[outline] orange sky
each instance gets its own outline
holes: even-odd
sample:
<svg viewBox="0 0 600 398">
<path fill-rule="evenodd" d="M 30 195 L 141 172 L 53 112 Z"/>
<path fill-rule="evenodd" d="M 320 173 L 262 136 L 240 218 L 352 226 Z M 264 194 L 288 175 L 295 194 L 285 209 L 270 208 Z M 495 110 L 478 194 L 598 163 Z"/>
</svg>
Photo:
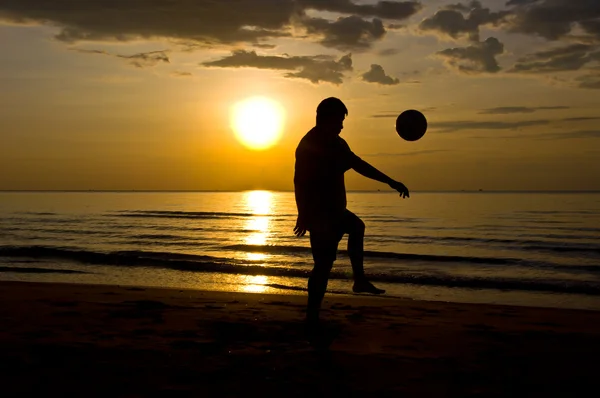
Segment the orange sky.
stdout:
<svg viewBox="0 0 600 398">
<path fill-rule="evenodd" d="M 337 0 L 172 1 L 120 2 L 112 8 L 91 0 L 74 9 L 71 1 L 17 0 L 0 3 L 0 189 L 118 189 L 185 190 L 292 189 L 294 150 L 301 137 L 314 125 L 315 108 L 321 99 L 334 95 L 346 102 L 349 112 L 342 135 L 358 155 L 413 190 L 600 190 L 600 28 L 600 2 L 592 0 L 428 1 L 389 2 Z M 272 147 L 258 152 L 244 147 L 232 132 L 230 116 L 233 105 L 252 96 L 264 96 L 278 102 L 286 113 L 281 139 Z M 431 126 L 422 141 L 402 142 L 393 129 L 396 115 L 407 108 L 421 109 Z M 347 175 L 348 189 L 387 189 L 350 171 Z"/>
</svg>

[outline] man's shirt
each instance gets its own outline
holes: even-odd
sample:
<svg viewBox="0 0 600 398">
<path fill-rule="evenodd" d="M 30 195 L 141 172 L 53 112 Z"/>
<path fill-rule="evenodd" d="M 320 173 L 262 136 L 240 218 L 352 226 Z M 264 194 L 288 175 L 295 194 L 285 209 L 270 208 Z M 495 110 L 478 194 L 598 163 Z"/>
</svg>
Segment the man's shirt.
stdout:
<svg viewBox="0 0 600 398">
<path fill-rule="evenodd" d="M 314 128 L 302 138 L 297 148 L 295 155 L 296 156 L 294 182 L 297 197 L 304 198 L 304 203 L 298 206 L 304 205 L 306 213 L 304 215 L 309 223 L 309 227 L 313 220 L 323 217 L 329 219 L 341 217 L 345 210 L 347 204 L 345 188 L 344 173 L 356 165 L 360 158 L 352 152 L 345 140 L 338 136 L 334 138 L 325 137 Z"/>
</svg>

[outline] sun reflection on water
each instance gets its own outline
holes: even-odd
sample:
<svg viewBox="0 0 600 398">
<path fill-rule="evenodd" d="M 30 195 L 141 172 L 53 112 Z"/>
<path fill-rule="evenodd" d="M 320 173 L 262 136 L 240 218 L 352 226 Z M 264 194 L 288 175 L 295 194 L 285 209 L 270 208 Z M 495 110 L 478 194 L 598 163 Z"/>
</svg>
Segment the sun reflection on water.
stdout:
<svg viewBox="0 0 600 398">
<path fill-rule="evenodd" d="M 271 214 L 273 203 L 273 194 L 268 191 L 250 191 L 245 193 L 243 198 L 245 206 L 248 212 L 254 214 L 248 220 L 245 228 L 251 232 L 245 237 L 245 244 L 249 245 L 262 246 L 268 243 L 270 232 L 270 220 L 269 215 Z M 246 253 L 247 260 L 258 261 L 265 260 L 269 256 L 264 253 Z"/>
<path fill-rule="evenodd" d="M 268 288 L 265 286 L 268 282 L 268 276 L 248 276 L 243 279 L 246 284 L 242 289 L 243 292 L 260 293 L 265 292 Z"/>
</svg>

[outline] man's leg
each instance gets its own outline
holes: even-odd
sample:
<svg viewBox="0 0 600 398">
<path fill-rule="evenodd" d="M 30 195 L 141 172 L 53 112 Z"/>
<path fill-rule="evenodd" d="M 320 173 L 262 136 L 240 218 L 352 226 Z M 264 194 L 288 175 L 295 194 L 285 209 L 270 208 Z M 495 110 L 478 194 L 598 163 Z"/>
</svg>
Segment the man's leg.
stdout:
<svg viewBox="0 0 600 398">
<path fill-rule="evenodd" d="M 318 322 L 320 309 L 327 287 L 329 275 L 335 261 L 339 240 L 342 238 L 330 230 L 324 229 L 323 231 L 315 230 L 310 230 L 310 241 L 314 262 L 314 267 L 309 278 L 308 283 L 307 321 L 315 323 Z"/>
<path fill-rule="evenodd" d="M 372 285 L 367 279 L 364 272 L 364 242 L 365 224 L 358 216 L 346 209 L 345 218 L 345 232 L 349 234 L 348 241 L 348 253 L 350 258 L 353 271 L 354 282 L 353 291 L 356 292 L 363 292 L 375 294 L 381 294 L 385 293 L 385 290 L 379 289 Z"/>
<path fill-rule="evenodd" d="M 308 281 L 308 290 L 307 319 L 308 323 L 318 323 L 320 309 L 327 287 L 329 274 L 333 265 L 333 261 L 315 261 L 315 264 Z"/>
</svg>

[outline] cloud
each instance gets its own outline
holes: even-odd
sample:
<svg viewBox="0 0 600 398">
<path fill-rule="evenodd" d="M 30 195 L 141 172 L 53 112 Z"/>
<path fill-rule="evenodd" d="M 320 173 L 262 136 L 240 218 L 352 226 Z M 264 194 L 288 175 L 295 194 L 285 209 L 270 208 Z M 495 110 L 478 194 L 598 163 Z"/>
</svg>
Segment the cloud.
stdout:
<svg viewBox="0 0 600 398">
<path fill-rule="evenodd" d="M 579 23 L 585 31 L 593 35 L 597 38 L 600 38 L 600 20 L 596 19 L 594 20 L 588 20 L 580 21 Z"/>
<path fill-rule="evenodd" d="M 446 64 L 453 68 L 457 68 L 460 72 L 472 74 L 485 72 L 492 73 L 498 72 L 500 68 L 495 57 L 504 52 L 504 45 L 494 37 L 490 37 L 483 42 L 479 42 L 475 44 L 464 47 L 451 48 L 440 51 L 436 54 L 445 59 Z"/>
<path fill-rule="evenodd" d="M 527 113 L 531 113 L 535 112 L 539 110 L 560 110 L 569 109 L 572 107 L 566 106 L 548 106 L 532 107 L 517 106 L 513 107 L 500 107 L 484 109 L 479 112 L 481 114 L 504 114 Z"/>
<path fill-rule="evenodd" d="M 405 110 L 402 110 L 398 111 L 382 111 L 378 114 L 374 114 L 369 117 L 374 118 L 396 118 Z M 433 112 L 438 108 L 434 107 L 427 107 L 420 110 L 425 114 L 429 112 Z"/>
<path fill-rule="evenodd" d="M 184 0 L 175 0 L 167 2 L 158 0 L 106 2 L 102 0 L 88 0 L 84 2 L 74 2 L 70 0 L 4 0 L 0 6 L 0 19 L 16 22 L 30 22 L 45 23 L 58 26 L 61 30 L 55 38 L 67 42 L 75 42 L 83 40 L 124 41 L 139 39 L 161 38 L 184 39 L 213 44 L 222 43 L 253 42 L 262 38 L 278 37 L 289 35 L 287 28 L 291 16 L 296 12 L 296 3 L 292 0 L 247 0 L 235 1 L 235 9 L 230 2 L 207 0 L 188 1 Z"/>
<path fill-rule="evenodd" d="M 384 31 L 380 19 L 369 22 L 360 19 L 367 16 L 396 20 L 406 19 L 420 10 L 423 6 L 417 1 L 406 1 L 402 2 L 380 1 L 374 4 L 356 4 L 350 0 L 246 0 L 226 1 L 204 0 L 156 0 L 107 2 L 103 0 L 88 0 L 80 2 L 69 0 L 3 0 L 0 4 L 0 21 L 27 24 L 36 23 L 57 26 L 60 30 L 55 38 L 70 43 L 82 41 L 125 41 L 162 38 L 199 43 L 211 46 L 244 43 L 258 43 L 262 40 L 292 35 L 292 20 L 306 20 L 312 28 L 325 35 L 324 44 L 337 48 L 344 45 L 348 48 L 364 46 L 369 42 L 363 36 L 370 34 L 375 38 L 381 37 Z M 313 21 L 305 16 L 308 10 L 329 11 L 351 15 L 336 21 Z"/>
<path fill-rule="evenodd" d="M 600 130 L 584 130 L 582 131 L 577 131 L 569 133 L 568 134 L 569 138 L 600 138 Z"/>
<path fill-rule="evenodd" d="M 369 117 L 376 118 L 397 118 L 400 114 L 402 112 L 397 112 L 399 113 L 383 114 L 378 114 L 372 115 Z"/>
<path fill-rule="evenodd" d="M 388 48 L 380 51 L 378 53 L 379 56 L 390 56 L 398 54 L 400 51 L 400 50 L 392 48 Z"/>
<path fill-rule="evenodd" d="M 435 130 L 438 132 L 452 132 L 464 130 L 511 130 L 529 127 L 547 125 L 559 125 L 562 123 L 569 123 L 585 121 L 600 120 L 600 116 L 585 116 L 581 117 L 573 117 L 558 119 L 541 119 L 518 121 L 510 121 L 510 122 L 502 120 L 482 121 L 456 121 L 436 122 L 430 123 L 430 129 Z"/>
<path fill-rule="evenodd" d="M 447 6 L 438 11 L 432 16 L 423 20 L 419 25 L 419 29 L 425 32 L 432 31 L 444 34 L 456 39 L 466 34 L 472 41 L 479 42 L 479 30 L 480 26 L 489 25 L 497 26 L 511 13 L 508 11 L 491 12 L 489 8 L 483 8 L 479 1 L 473 1 L 467 5 L 460 3 Z M 467 15 L 462 15 L 467 12 Z"/>
<path fill-rule="evenodd" d="M 560 133 L 547 133 L 540 136 L 540 138 L 547 139 L 577 139 L 596 138 L 600 138 L 600 130 L 581 130 L 579 131 L 568 132 Z"/>
<path fill-rule="evenodd" d="M 506 2 L 507 7 L 508 6 L 519 5 L 525 5 L 534 3 L 540 0 L 510 0 Z"/>
<path fill-rule="evenodd" d="M 406 25 L 402 24 L 390 24 L 386 25 L 386 28 L 390 30 L 398 30 L 406 28 Z"/>
<path fill-rule="evenodd" d="M 103 50 L 89 49 L 81 49 L 75 48 L 74 51 L 81 53 L 93 54 L 108 55 L 113 55 Z"/>
<path fill-rule="evenodd" d="M 175 71 L 171 73 L 171 76 L 176 77 L 192 77 L 193 75 L 193 74 L 189 72 L 179 71 Z"/>
<path fill-rule="evenodd" d="M 537 52 L 520 59 L 509 71 L 515 73 L 542 73 L 568 71 L 574 71 L 583 68 L 585 65 L 594 61 L 600 61 L 600 47 L 589 44 L 577 43 Z"/>
<path fill-rule="evenodd" d="M 575 79 L 578 83 L 578 87 L 588 89 L 600 89 L 600 73 L 593 73 L 591 74 L 587 74 L 579 77 Z"/>
<path fill-rule="evenodd" d="M 122 58 L 129 60 L 131 64 L 139 68 L 157 65 L 160 62 L 164 62 L 168 63 L 170 62 L 168 57 L 164 51 L 153 51 L 151 52 L 140 53 L 136 54 L 127 56 L 121 55 L 117 55 L 117 57 Z"/>
<path fill-rule="evenodd" d="M 402 2 L 392 1 L 379 1 L 374 4 L 356 4 L 349 0 L 300 0 L 300 4 L 307 8 L 320 11 L 328 11 L 346 14 L 351 14 L 366 17 L 376 17 L 386 19 L 403 20 L 415 14 L 423 8 L 419 1 L 406 1 Z"/>
<path fill-rule="evenodd" d="M 253 48 L 254 47 L 262 49 L 272 49 L 276 48 L 276 45 L 272 44 L 264 43 L 257 43 L 253 44 Z"/>
<path fill-rule="evenodd" d="M 570 34 L 579 25 L 586 33 L 600 40 L 600 34 L 598 18 L 600 18 L 600 2 L 596 0 L 561 0 L 513 1 L 508 2 L 517 6 L 512 9 L 513 15 L 510 19 L 509 27 L 511 31 L 515 32 L 538 35 L 550 40 L 557 40 Z"/>
<path fill-rule="evenodd" d="M 535 126 L 546 125 L 550 123 L 550 120 L 545 120 L 540 120 L 518 121 L 515 122 L 497 121 L 460 121 L 438 122 L 430 123 L 430 129 L 439 132 L 452 132 L 464 130 L 509 130 Z"/>
<path fill-rule="evenodd" d="M 323 46 L 330 47 L 345 51 L 350 50 L 359 51 L 369 49 L 374 41 L 379 40 L 385 35 L 386 31 L 380 19 L 374 19 L 370 21 L 365 20 L 357 16 L 351 16 L 347 17 L 340 17 L 334 22 L 321 18 L 303 18 L 302 23 L 306 28 L 308 35 L 317 35 L 322 37 L 319 41 Z"/>
<path fill-rule="evenodd" d="M 596 120 L 600 120 L 600 117 L 592 116 L 594 117 L 572 117 L 561 119 L 563 121 L 572 122 L 585 121 Z"/>
<path fill-rule="evenodd" d="M 213 61 L 205 62 L 200 65 L 207 67 L 237 68 L 244 67 L 249 67 L 263 69 L 295 71 L 286 73 L 284 77 L 306 79 L 316 84 L 322 82 L 327 82 L 338 85 L 343 82 L 344 73 L 353 70 L 352 63 L 351 54 L 344 55 L 337 61 L 332 57 L 323 55 L 319 56 L 261 56 L 254 51 L 236 50 L 229 56 Z"/>
<path fill-rule="evenodd" d="M 82 53 L 105 55 L 120 58 L 125 59 L 132 65 L 139 68 L 150 67 L 154 66 L 161 62 L 169 63 L 170 61 L 167 55 L 167 51 L 163 50 L 140 53 L 129 55 L 112 54 L 107 52 L 103 50 L 99 50 L 77 49 L 73 49 L 76 51 Z"/>
<path fill-rule="evenodd" d="M 399 79 L 390 77 L 391 76 L 386 75 L 384 70 L 382 66 L 376 64 L 372 64 L 370 70 L 362 75 L 362 80 L 368 82 L 373 83 L 377 83 L 383 85 L 395 85 L 399 84 Z"/>
<path fill-rule="evenodd" d="M 451 150 L 443 149 L 432 149 L 430 150 L 423 150 L 410 152 L 400 153 L 380 153 L 364 154 L 360 154 L 361 157 L 404 157 L 424 155 L 428 154 L 444 152 L 448 152 Z"/>
</svg>

